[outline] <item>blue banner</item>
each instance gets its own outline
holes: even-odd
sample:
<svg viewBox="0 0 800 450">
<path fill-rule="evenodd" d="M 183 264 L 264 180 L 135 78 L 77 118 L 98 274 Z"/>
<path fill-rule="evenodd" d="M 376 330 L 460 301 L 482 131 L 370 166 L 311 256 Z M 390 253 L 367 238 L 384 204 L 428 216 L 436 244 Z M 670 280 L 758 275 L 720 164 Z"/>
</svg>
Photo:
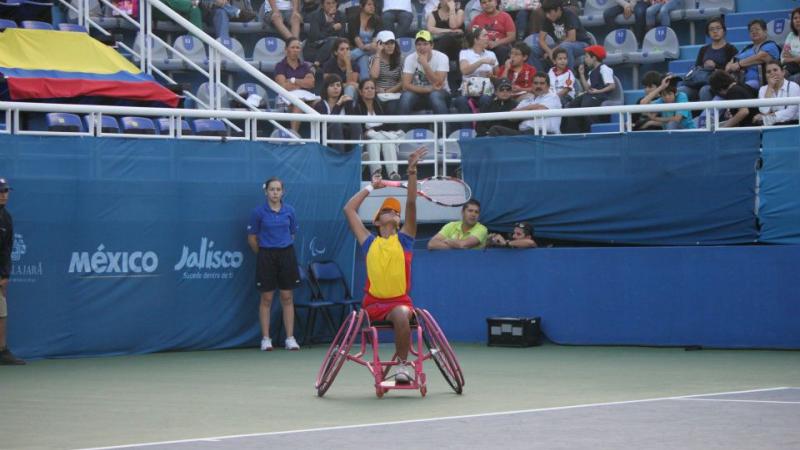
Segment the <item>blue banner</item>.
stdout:
<svg viewBox="0 0 800 450">
<path fill-rule="evenodd" d="M 15 352 L 26 358 L 141 353 L 173 349 L 221 348 L 256 343 L 261 334 L 257 322 L 258 295 L 253 284 L 255 259 L 246 244 L 246 226 L 252 209 L 266 201 L 261 184 L 272 175 L 284 179 L 287 202 L 296 208 L 300 227 L 294 247 L 303 265 L 315 259 L 333 259 L 348 270 L 352 265 L 352 238 L 340 211 L 343 204 L 359 187 L 360 162 L 357 154 L 346 155 L 318 145 L 275 145 L 236 141 L 222 142 L 99 138 L 13 137 L 3 138 L 4 151 L 0 157 L 0 173 L 11 180 L 14 188 L 8 207 L 15 220 L 14 270 L 9 290 L 9 340 Z"/>
<path fill-rule="evenodd" d="M 759 217 L 761 225 L 761 241 L 767 243 L 800 244 L 800 127 L 763 130 L 763 166 L 759 173 Z"/>
<path fill-rule="evenodd" d="M 758 239 L 754 207 L 756 180 L 754 166 L 759 156 L 760 134 L 758 130 L 718 133 L 638 133 L 574 136 L 483 138 L 460 141 L 465 180 L 472 186 L 474 195 L 482 204 L 481 221 L 493 228 L 506 228 L 518 221 L 527 220 L 533 222 L 538 236 L 574 241 L 658 245 L 697 245 L 751 243 Z"/>
</svg>

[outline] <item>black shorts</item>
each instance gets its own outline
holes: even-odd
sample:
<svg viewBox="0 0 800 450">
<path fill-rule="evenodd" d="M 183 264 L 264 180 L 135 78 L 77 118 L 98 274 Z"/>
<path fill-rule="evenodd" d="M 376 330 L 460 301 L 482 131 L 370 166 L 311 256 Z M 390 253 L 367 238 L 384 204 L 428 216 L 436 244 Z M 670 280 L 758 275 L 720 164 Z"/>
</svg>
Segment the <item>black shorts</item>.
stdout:
<svg viewBox="0 0 800 450">
<path fill-rule="evenodd" d="M 292 290 L 299 286 L 300 282 L 297 261 L 293 245 L 285 248 L 259 248 L 257 259 L 256 276 L 256 287 L 261 292 L 270 292 L 276 289 L 285 290 Z"/>
</svg>

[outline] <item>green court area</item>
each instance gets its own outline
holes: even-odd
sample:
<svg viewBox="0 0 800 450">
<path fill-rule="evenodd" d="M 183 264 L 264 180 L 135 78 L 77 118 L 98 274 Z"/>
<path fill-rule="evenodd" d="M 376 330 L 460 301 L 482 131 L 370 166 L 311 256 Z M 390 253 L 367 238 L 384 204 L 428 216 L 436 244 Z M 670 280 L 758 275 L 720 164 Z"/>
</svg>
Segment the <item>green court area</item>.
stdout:
<svg viewBox="0 0 800 450">
<path fill-rule="evenodd" d="M 707 350 L 690 351 L 674 348 L 544 346 L 524 349 L 488 347 L 476 344 L 454 345 L 465 375 L 464 395 L 454 394 L 432 363 L 425 365 L 430 387 L 424 399 L 415 391 L 390 391 L 381 400 L 375 397 L 371 376 L 364 367 L 347 362 L 324 398 L 317 397 L 313 385 L 326 346 L 307 347 L 299 352 L 275 351 L 266 354 L 254 349 L 163 353 L 137 356 L 35 361 L 21 367 L 0 367 L 0 448 L 11 449 L 98 447 L 312 429 L 536 409 L 794 386 L 800 385 L 800 351 Z"/>
</svg>

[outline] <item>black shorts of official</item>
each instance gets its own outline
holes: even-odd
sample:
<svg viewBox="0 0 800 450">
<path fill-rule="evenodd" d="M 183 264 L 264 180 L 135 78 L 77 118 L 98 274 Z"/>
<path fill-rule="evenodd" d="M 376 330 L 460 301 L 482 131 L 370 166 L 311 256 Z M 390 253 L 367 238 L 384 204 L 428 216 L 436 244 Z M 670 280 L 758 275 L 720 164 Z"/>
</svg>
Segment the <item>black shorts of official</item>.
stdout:
<svg viewBox="0 0 800 450">
<path fill-rule="evenodd" d="M 292 290 L 299 286 L 300 280 L 296 256 L 293 246 L 283 248 L 259 248 L 257 259 L 256 276 L 256 287 L 261 292 L 271 292 L 276 289 L 285 290 Z"/>
</svg>

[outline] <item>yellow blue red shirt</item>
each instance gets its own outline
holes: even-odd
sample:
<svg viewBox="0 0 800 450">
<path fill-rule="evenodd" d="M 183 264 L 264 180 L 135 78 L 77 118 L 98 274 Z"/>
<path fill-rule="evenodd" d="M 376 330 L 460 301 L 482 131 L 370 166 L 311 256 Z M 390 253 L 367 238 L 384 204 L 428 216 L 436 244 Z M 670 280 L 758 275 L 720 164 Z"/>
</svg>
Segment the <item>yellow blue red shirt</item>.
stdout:
<svg viewBox="0 0 800 450">
<path fill-rule="evenodd" d="M 364 306 L 378 302 L 410 301 L 409 293 L 411 286 L 411 266 L 414 238 L 400 231 L 386 238 L 374 235 L 369 235 L 362 245 L 362 250 L 366 256 L 367 277 L 365 287 Z"/>
</svg>

